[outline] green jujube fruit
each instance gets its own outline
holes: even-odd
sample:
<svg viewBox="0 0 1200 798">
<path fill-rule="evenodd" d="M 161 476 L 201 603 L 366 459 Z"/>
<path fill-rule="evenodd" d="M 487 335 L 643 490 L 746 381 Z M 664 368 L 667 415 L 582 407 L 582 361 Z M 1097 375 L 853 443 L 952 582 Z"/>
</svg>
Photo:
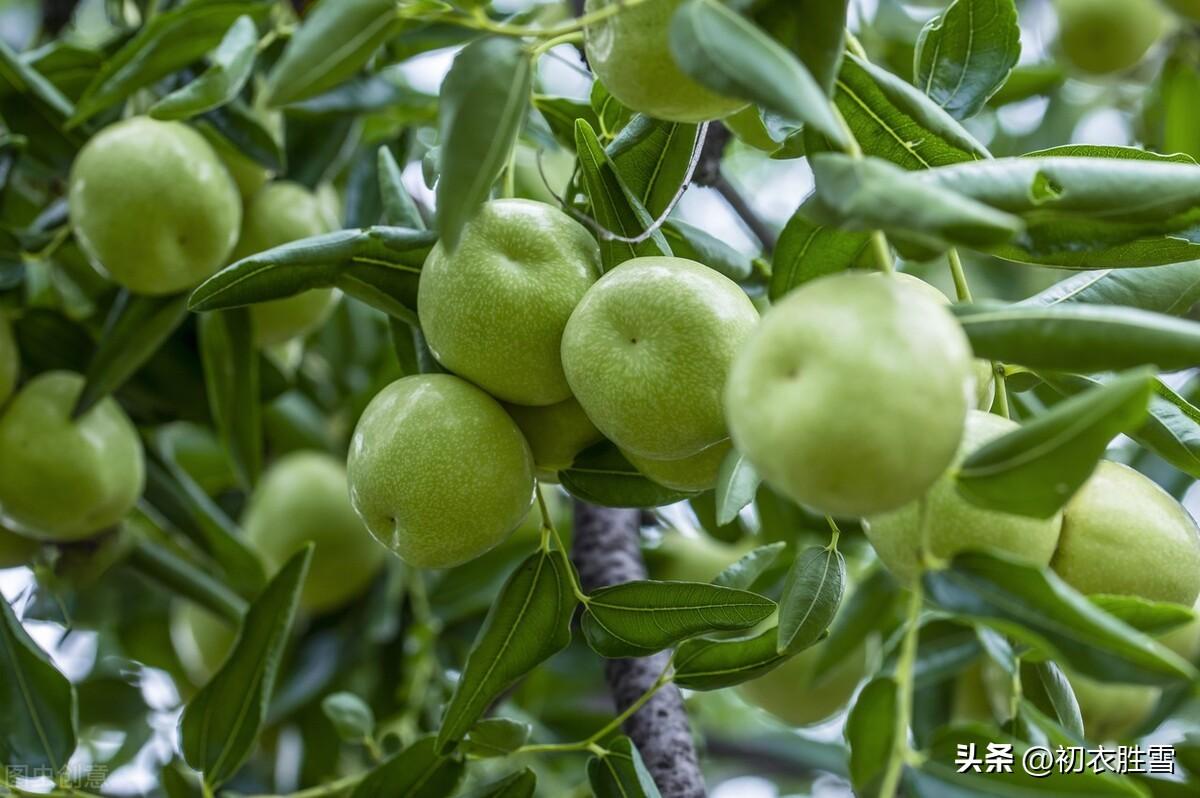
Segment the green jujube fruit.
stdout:
<svg viewBox="0 0 1200 798">
<path fill-rule="evenodd" d="M 107 126 L 88 141 L 72 165 L 69 184 L 69 216 L 79 244 L 95 265 L 117 283 L 137 294 L 169 294 L 192 288 L 224 265 L 235 245 L 241 221 L 242 204 L 235 183 L 209 143 L 194 130 L 179 122 L 161 122 L 145 117 L 136 117 Z"/>
<path fill-rule="evenodd" d="M 1136 65 L 1165 31 L 1165 15 L 1155 0 L 1056 0 L 1059 24 L 1059 42 L 1062 53 L 1071 64 L 1083 72 L 1100 75 L 1126 70 Z"/>
<path fill-rule="evenodd" d="M 926 504 L 926 537 L 929 554 L 945 561 L 964 551 L 977 550 L 1000 551 L 1038 566 L 1048 566 L 1058 544 L 1062 522 L 1062 513 L 1042 519 L 983 509 L 969 502 L 958 493 L 952 468 L 936 481 L 924 497 Z M 867 518 L 864 526 L 866 534 L 881 560 L 902 583 L 910 584 L 919 572 L 920 522 L 920 498 L 896 510 Z M 955 462 L 960 462 L 981 446 L 1017 428 L 1016 423 L 998 416 L 972 410 L 968 415 L 965 432 Z"/>
<path fill-rule="evenodd" d="M 46 372 L 29 381 L 0 414 L 0 522 L 20 533 L 41 540 L 67 542 L 88 538 L 116 524 L 132 509 L 142 492 L 144 481 L 143 448 L 136 430 L 120 406 L 109 396 L 75 420 L 70 416 L 85 381 L 81 375 L 67 372 Z"/>
<path fill-rule="evenodd" d="M 720 465 L 732 447 L 731 442 L 727 439 L 710 446 L 698 453 L 678 460 L 658 460 L 642 457 L 631 452 L 623 452 L 628 460 L 646 477 L 659 484 L 674 490 L 697 493 L 712 489 L 716 483 Z"/>
<path fill-rule="evenodd" d="M 1120 594 L 1192 606 L 1200 593 L 1200 538 L 1195 521 L 1180 504 L 1156 484 L 1132 468 L 1104 460 L 1065 507 L 1059 545 L 1050 566 L 1068 583 L 1083 594 Z"/>
<path fill-rule="evenodd" d="M 728 437 L 724 416 L 724 387 L 735 353 L 757 325 L 758 313 L 741 288 L 728 278 L 694 261 L 670 257 L 638 257 L 610 269 L 587 293 L 569 319 L 562 341 L 562 361 L 569 385 L 587 414 L 604 435 L 626 451 L 649 459 L 674 460 L 689 457 Z"/>
<path fill-rule="evenodd" d="M 599 246 L 586 228 L 555 207 L 530 200 L 506 199 L 487 202 L 465 228 L 457 249 L 448 253 L 440 242 L 431 251 L 422 270 L 418 292 L 418 309 L 421 325 L 431 351 L 442 365 L 503 401 L 525 405 L 546 405 L 564 401 L 571 395 L 559 355 L 563 330 L 574 308 L 600 274 Z"/>
<path fill-rule="evenodd" d="M 539 481 L 558 482 L 557 472 L 569 468 L 578 454 L 587 447 L 600 441 L 603 437 L 574 398 L 570 397 L 562 402 L 541 406 L 530 406 L 506 404 L 505 408 L 521 430 L 531 450 Z"/>
<path fill-rule="evenodd" d="M 275 181 L 264 186 L 252 197 L 245 210 L 240 237 L 230 260 L 234 261 L 297 240 L 329 232 L 336 224 L 328 216 L 318 196 L 300 184 L 286 181 Z M 250 305 L 256 343 L 262 346 L 276 345 L 311 331 L 323 322 L 336 299 L 332 288 L 309 290 L 291 297 Z"/>
<path fill-rule="evenodd" d="M 345 467 L 342 462 L 325 453 L 302 451 L 287 455 L 271 466 L 254 490 L 243 518 L 243 527 L 247 541 L 263 558 L 272 573 L 308 542 L 315 544 L 312 560 L 300 601 L 302 607 L 315 612 L 327 611 L 342 606 L 363 592 L 373 580 L 383 563 L 387 551 L 369 533 L 351 504 Z"/>
<path fill-rule="evenodd" d="M 792 292 L 765 314 L 761 325 L 739 353 L 728 381 L 726 403 L 733 442 L 772 487 L 796 501 L 823 513 L 844 517 L 862 517 L 896 509 L 921 496 L 948 468 L 961 442 L 968 407 L 974 400 L 973 356 L 963 330 L 946 307 L 900 280 L 873 274 L 845 273 L 817 279 Z"/>
<path fill-rule="evenodd" d="M 392 383 L 375 396 L 361 416 L 351 440 L 348 467 L 352 503 L 370 531 L 404 561 L 420 568 L 446 568 L 471 560 L 502 542 L 521 523 L 532 503 L 535 482 L 533 458 L 521 431 L 499 403 L 474 385 L 450 374 L 430 374 L 405 377 Z"/>
<path fill-rule="evenodd" d="M 181 601 L 172 604 L 170 635 L 172 644 L 188 676 L 195 684 L 204 684 L 220 668 L 236 640 L 237 630 L 235 626 L 191 601 Z"/>
<path fill-rule="evenodd" d="M 736 688 L 743 700 L 766 711 L 781 721 L 792 726 L 809 726 L 826 721 L 847 705 L 865 674 L 867 667 L 867 650 L 865 645 L 860 645 L 818 682 L 813 678 L 824 648 L 823 642 L 802 651 L 767 673 Z"/>
<path fill-rule="evenodd" d="M 722 96 L 701 85 L 683 72 L 674 61 L 669 48 L 669 31 L 672 17 L 684 0 L 649 0 L 639 5 L 633 6 L 588 26 L 584 32 L 588 62 L 594 73 L 612 96 L 629 108 L 655 118 L 676 122 L 698 122 L 723 117 L 745 106 L 745 101 Z M 585 12 L 592 13 L 617 4 L 620 0 L 587 0 Z"/>
</svg>

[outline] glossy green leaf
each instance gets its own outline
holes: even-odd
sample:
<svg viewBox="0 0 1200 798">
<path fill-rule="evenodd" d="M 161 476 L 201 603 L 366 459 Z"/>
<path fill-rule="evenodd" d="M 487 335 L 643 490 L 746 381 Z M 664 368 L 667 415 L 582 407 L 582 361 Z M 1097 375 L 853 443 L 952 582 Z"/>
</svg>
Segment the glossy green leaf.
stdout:
<svg viewBox="0 0 1200 798">
<path fill-rule="evenodd" d="M 231 308 L 288 297 L 315 288 L 337 287 L 400 320 L 415 324 L 417 287 L 421 265 L 436 239 L 432 232 L 393 227 L 377 226 L 361 230 L 343 230 L 291 242 L 239 260 L 202 283 L 189 297 L 189 310 L 200 312 Z"/>
<path fill-rule="evenodd" d="M 1169 602 L 1157 602 L 1131 595 L 1095 594 L 1088 597 L 1091 602 L 1106 612 L 1132 627 L 1149 635 L 1157 636 L 1189 623 L 1196 618 L 1195 611 L 1189 607 Z"/>
<path fill-rule="evenodd" d="M 1123 432 L 1136 429 L 1145 417 L 1151 393 L 1152 371 L 1140 369 L 1123 375 L 1106 384 L 1064 400 L 1011 432 L 989 442 L 971 453 L 959 467 L 955 483 L 959 492 L 971 502 L 993 510 L 1048 519 L 1058 512 L 1091 475 L 1112 439 Z"/>
<path fill-rule="evenodd" d="M 239 2 L 220 1 L 184 4 L 156 14 L 113 56 L 106 60 L 79 100 L 68 126 L 78 126 L 102 111 L 124 100 L 134 92 L 200 59 L 219 44 L 228 30 L 239 17 L 247 15 L 257 22 L 264 19 L 272 4 L 250 0 Z"/>
<path fill-rule="evenodd" d="M 842 147 L 848 144 L 846 136 L 821 85 L 794 55 L 745 17 L 714 0 L 690 0 L 676 11 L 671 23 L 669 41 L 672 56 L 683 71 L 703 85 L 722 95 L 743 99 L 811 126 Z"/>
<path fill-rule="evenodd" d="M 884 627 L 895 608 L 900 592 L 896 582 L 884 568 L 877 566 L 865 577 L 851 593 L 831 626 L 829 636 L 823 644 L 813 674 L 814 682 L 819 684 L 822 678 L 838 667 L 871 633 Z"/>
<path fill-rule="evenodd" d="M 0 737 L 0 759 L 7 767 L 35 769 L 48 768 L 56 774 L 64 768 L 76 747 L 77 698 L 75 688 L 29 635 L 7 601 L 0 596 L 0 723 L 5 731 Z"/>
<path fill-rule="evenodd" d="M 725 524 L 733 521 L 743 508 L 751 503 L 762 480 L 748 459 L 732 448 L 720 464 L 715 491 L 716 512 L 718 524 Z"/>
<path fill-rule="evenodd" d="M 442 85 L 439 105 L 440 178 L 436 187 L 438 224 L 444 246 L 451 250 L 456 247 L 463 227 L 487 198 L 493 184 L 507 163 L 529 105 L 532 75 L 531 55 L 519 39 L 498 36 L 477 40 L 460 51 Z"/>
<path fill-rule="evenodd" d="M 770 599 L 751 592 L 709 584 L 685 582 L 635 581 L 600 589 L 590 594 L 581 626 L 590 646 L 604 657 L 645 656 L 692 637 L 719 631 L 736 631 L 750 628 L 769 616 L 777 607 Z"/>
<path fill-rule="evenodd" d="M 416 204 L 402 182 L 402 171 L 390 149 L 382 145 L 378 151 L 377 167 L 380 193 L 383 205 L 383 214 L 386 224 L 418 231 L 425 229 L 426 225 Z"/>
<path fill-rule="evenodd" d="M 584 120 L 594 131 L 600 128 L 599 118 L 590 103 L 568 97 L 535 93 L 532 98 L 533 107 L 542 115 L 557 141 L 564 146 L 575 147 L 576 125 L 577 120 Z"/>
<path fill-rule="evenodd" d="M 86 383 L 76 403 L 73 415 L 79 416 L 117 389 L 147 361 L 179 326 L 187 315 L 187 294 L 158 297 L 133 295 L 123 290 L 114 302 L 85 376 Z"/>
<path fill-rule="evenodd" d="M 528 767 L 510 775 L 496 782 L 490 783 L 463 795 L 463 798 L 534 798 L 537 782 L 536 773 Z"/>
<path fill-rule="evenodd" d="M 604 755 L 594 756 L 588 760 L 587 769 L 589 783 L 596 798 L 661 798 L 661 794 L 646 768 L 636 747 L 628 737 L 622 736 L 610 743 Z"/>
<path fill-rule="evenodd" d="M 832 95 L 843 54 L 847 15 L 847 2 L 843 0 L 764 0 L 753 5 L 753 19 L 795 54 L 827 93 Z"/>
<path fill-rule="evenodd" d="M 955 0 L 946 10 L 925 25 L 916 43 L 914 83 L 956 119 L 964 119 L 975 115 L 1006 82 L 1018 60 L 1021 51 L 1017 9 L 1013 0 Z"/>
<path fill-rule="evenodd" d="M 1109 269 L 1076 274 L 1019 303 L 1023 305 L 1051 306 L 1072 303 L 1123 306 L 1175 316 L 1182 316 L 1200 300 L 1200 261 L 1136 269 Z"/>
<path fill-rule="evenodd" d="M 644 477 L 621 453 L 615 445 L 604 440 L 578 454 L 569 469 L 558 473 L 563 488 L 579 499 L 602 506 L 645 508 L 671 504 L 688 498 L 690 494 L 664 487 Z"/>
<path fill-rule="evenodd" d="M 243 486 L 254 486 L 262 467 L 263 455 L 262 420 L 259 361 L 253 338 L 252 322 L 248 311 L 237 308 L 201 315 L 198 325 L 201 355 L 210 410 L 223 443 L 233 462 Z"/>
<path fill-rule="evenodd" d="M 435 798 L 453 795 L 464 774 L 465 768 L 460 758 L 439 755 L 435 737 L 430 735 L 421 738 L 408 747 L 391 757 L 367 775 L 350 794 L 350 798 Z"/>
<path fill-rule="evenodd" d="M 1084 727 L 1079 705 L 1069 681 L 1058 666 L 1051 661 L 1035 663 L 1035 669 L 1042 687 L 1051 704 L 1058 722 L 1068 733 L 1077 738 L 1084 738 Z"/>
<path fill-rule="evenodd" d="M 273 106 L 286 105 L 318 94 L 350 78 L 360 69 L 387 38 L 399 29 L 401 23 L 395 0 L 340 0 L 335 3 L 325 3 L 316 5 L 292 36 L 268 77 L 265 89 L 265 102 Z"/>
<path fill-rule="evenodd" d="M 477 636 L 454 694 L 446 708 L 437 740 L 438 751 L 447 751 L 466 734 L 498 695 L 539 664 L 569 644 L 571 638 L 570 623 L 576 603 L 572 591 L 572 580 L 560 558 L 549 552 L 541 551 L 530 556 L 514 571 L 505 584 Z"/>
<path fill-rule="evenodd" d="M 682 221 L 672 220 L 663 225 L 662 232 L 673 253 L 677 257 L 693 260 L 706 265 L 734 281 L 742 281 L 751 276 L 754 266 L 750 257 L 735 249 L 720 239 L 704 230 Z"/>
<path fill-rule="evenodd" d="M 857 794 L 864 795 L 875 794 L 891 759 L 896 755 L 895 741 L 897 720 L 900 710 L 899 686 L 893 677 L 879 676 L 867 683 L 860 692 L 850 711 L 845 728 L 845 737 L 850 747 L 849 776 Z"/>
<path fill-rule="evenodd" d="M 845 585 L 845 560 L 838 550 L 816 546 L 806 549 L 796 557 L 785 580 L 779 604 L 779 652 L 793 654 L 812 646 L 828 629 L 841 603 Z"/>
<path fill-rule="evenodd" d="M 1162 684 L 1197 677 L 1193 667 L 1165 646 L 1105 612 L 1071 588 L 1049 569 L 1040 569 L 1008 558 L 981 553 L 968 553 L 957 556 L 948 568 L 926 572 L 923 579 L 929 598 L 945 610 L 986 625 L 1041 650 L 1065 667 L 1098 680 L 1150 684 Z"/>
<path fill-rule="evenodd" d="M 219 136 L 230 144 L 233 148 L 272 172 L 281 173 L 285 171 L 286 157 L 284 149 L 274 134 L 252 110 L 239 100 L 235 100 L 192 120 L 208 135 Z"/>
<path fill-rule="evenodd" d="M 266 720 L 267 711 L 312 554 L 310 543 L 289 559 L 250 607 L 227 659 L 210 681 L 193 696 L 184 709 L 180 722 L 181 749 L 188 764 L 203 773 L 206 783 L 215 788 L 228 781 L 249 757 Z"/>
<path fill-rule="evenodd" d="M 654 219 L 668 210 L 688 177 L 697 141 L 698 125 L 665 122 L 638 115 L 605 150 L 625 185 Z M 630 131 L 640 122 L 648 128 L 641 135 L 633 136 Z"/>
<path fill-rule="evenodd" d="M 606 270 L 634 257 L 673 254 L 661 230 L 656 230 L 639 243 L 613 238 L 638 239 L 650 229 L 655 220 L 625 183 L 588 123 L 581 119 L 576 122 L 575 141 L 582 184 L 591 203 L 591 213 L 600 229 L 597 233 L 603 264 Z"/>
<path fill-rule="evenodd" d="M 210 64 L 199 77 L 156 102 L 147 112 L 154 118 L 165 120 L 186 119 L 221 106 L 236 98 L 252 74 L 257 51 L 258 33 L 254 20 L 247 16 L 241 16 L 234 22 L 210 57 Z"/>
<path fill-rule="evenodd" d="M 373 735 L 375 728 L 375 718 L 370 706 L 356 694 L 348 692 L 338 692 L 326 696 L 321 702 L 321 709 L 333 724 L 340 738 L 345 741 L 357 743 Z"/>
<path fill-rule="evenodd" d="M 63 122 L 74 113 L 74 105 L 54 84 L 41 74 L 35 66 L 13 50 L 7 42 L 0 40 L 0 112 L 3 116 L 6 130 L 19 131 L 24 135 L 25 150 L 31 157 L 65 170 L 84 141 L 84 136 L 77 131 L 63 130 Z"/>
<path fill-rule="evenodd" d="M 1035 368 L 1089 373 L 1116 370 L 1151 364 L 1168 371 L 1191 367 L 1200 361 L 1200 323 L 1132 308 L 1081 304 L 1061 304 L 1053 306 L 1007 305 L 991 302 L 952 306 L 977 356 Z"/>
<path fill-rule="evenodd" d="M 712 580 L 712 584 L 732 588 L 750 590 L 762 575 L 773 565 L 787 545 L 783 540 L 755 548 L 724 569 Z"/>
<path fill-rule="evenodd" d="M 787 660 L 790 654 L 778 652 L 777 628 L 774 627 L 752 637 L 723 639 L 696 638 L 683 642 L 676 651 L 674 660 L 675 672 L 674 683 L 682 688 L 701 691 L 721 689 L 743 683 L 766 673 Z"/>
<path fill-rule="evenodd" d="M 510 754 L 526 743 L 531 732 L 530 724 L 504 718 L 486 718 L 477 722 L 468 733 L 463 742 L 463 750 L 466 755 L 479 758 L 500 757 Z"/>
<path fill-rule="evenodd" d="M 769 292 L 770 301 L 776 302 L 793 289 L 816 278 L 851 268 L 858 259 L 868 243 L 870 236 L 869 232 L 854 232 L 812 223 L 800 213 L 796 213 L 790 219 L 779 237 L 773 256 Z"/>
</svg>

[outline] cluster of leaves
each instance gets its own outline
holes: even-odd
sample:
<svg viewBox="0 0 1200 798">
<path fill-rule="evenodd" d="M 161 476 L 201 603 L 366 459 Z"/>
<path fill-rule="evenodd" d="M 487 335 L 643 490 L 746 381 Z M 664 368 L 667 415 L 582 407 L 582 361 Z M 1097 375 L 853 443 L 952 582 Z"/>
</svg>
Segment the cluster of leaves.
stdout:
<svg viewBox="0 0 1200 798">
<path fill-rule="evenodd" d="M 0 629 L 0 759 L 13 766 L 61 770 L 88 737 L 114 726 L 127 734 L 108 768 L 130 762 L 148 738 L 143 682 L 152 668 L 171 673 L 184 701 L 176 758 L 161 766 L 161 791 L 171 797 L 269 786 L 283 727 L 298 730 L 306 754 L 298 780 L 323 795 L 516 796 L 565 793 L 585 777 L 597 795 L 657 795 L 636 746 L 586 700 L 599 693 L 598 659 L 675 651 L 660 681 L 701 693 L 737 686 L 821 642 L 820 672 L 829 672 L 868 638 L 882 640 L 881 661 L 846 722 L 846 745 L 808 756 L 798 740 L 789 741 L 790 763 L 845 774 L 864 795 L 893 790 L 901 777 L 920 795 L 974 794 L 984 777 L 997 794 L 1169 795 L 1195 787 L 1116 775 L 1072 774 L 1041 781 L 1003 773 L 963 776 L 945 767 L 957 741 L 1082 742 L 1078 707 L 1057 665 L 1100 680 L 1167 686 L 1158 720 L 1181 704 L 1197 672 L 1150 636 L 1190 620 L 1187 610 L 1130 599 L 1082 597 L 1047 571 L 976 553 L 924 576 L 928 608 L 915 603 L 905 624 L 897 616 L 905 597 L 878 566 L 849 591 L 844 536 L 772 493 L 735 451 L 722 466 L 716 491 L 693 497 L 648 481 L 608 443 L 585 451 L 558 478 L 570 495 L 603 506 L 653 508 L 688 500 L 708 535 L 742 540 L 753 517 L 761 544 L 708 582 L 637 581 L 584 594 L 557 533 L 512 543 L 438 577 L 391 568 L 361 603 L 326 618 L 297 618 L 297 599 L 310 555 L 303 551 L 269 579 L 233 521 L 266 460 L 299 447 L 344 452 L 347 431 L 377 388 L 399 375 L 436 369 L 416 321 L 417 284 L 426 254 L 439 237 L 450 241 L 512 170 L 514 146 L 573 153 L 575 166 L 560 202 L 595 229 L 606 269 L 639 254 L 692 257 L 773 301 L 813 279 L 898 253 L 913 264 L 941 258 L 1080 271 L 1020 303 L 972 302 L 962 279 L 955 311 L 978 356 L 996 362 L 1004 406 L 1027 423 L 969 457 L 956 476 L 959 491 L 978 505 L 1043 518 L 1058 512 L 1120 433 L 1137 442 L 1129 458 L 1179 496 L 1200 476 L 1200 388 L 1173 389 L 1158 376 L 1200 363 L 1200 326 L 1185 317 L 1200 296 L 1196 230 L 1200 211 L 1200 146 L 1161 120 L 1196 113 L 1195 40 L 1181 36 L 1148 97 L 1145 140 L 1156 150 L 1072 145 L 1023 149 L 999 135 L 987 148 L 967 123 L 1013 101 L 1056 93 L 1063 75 L 1051 65 L 1018 66 L 1020 34 L 1014 0 L 956 0 L 912 36 L 878 27 L 848 38 L 845 4 L 818 0 L 688 0 L 676 12 L 670 44 L 674 60 L 699 83 L 752 104 L 751 120 L 777 161 L 807 158 L 816 187 L 785 226 L 773 252 L 750 255 L 668 213 L 692 175 L 705 126 L 658 121 L 624 108 L 597 82 L 586 99 L 544 93 L 539 65 L 578 24 L 539 7 L 502 20 L 480 2 L 323 0 L 300 19 L 268 0 L 110 4 L 101 37 L 57 39 L 19 53 L 0 42 L 1 287 L 28 374 L 64 367 L 87 375 L 79 411 L 112 394 L 129 410 L 148 442 L 148 485 L 136 522 L 81 554 L 65 546 L 43 569 L 23 617 L 97 632 L 96 667 L 73 685 L 41 650 L 5 601 Z M 344 229 L 248 256 L 186 295 L 149 299 L 118 290 L 93 272 L 70 237 L 61 186 L 74 155 L 90 134 L 128 112 L 185 121 L 275 173 L 311 187 L 335 181 L 344 195 Z M 1054 717 L 1017 693 L 1005 728 L 950 726 L 944 694 L 961 672 L 987 657 L 1020 685 L 1021 660 L 1039 662 Z M 254 349 L 245 305 L 335 286 L 349 298 L 291 366 Z M 192 599 L 238 624 L 238 640 L 219 671 L 195 690 L 165 635 L 169 594 Z M 214 430 L 233 467 L 228 483 L 212 490 L 184 466 L 182 421 Z M 404 66 L 434 49 L 461 45 L 437 98 L 411 88 Z M 416 164 L 434 195 L 434 210 L 414 200 L 403 177 Z M 283 136 L 261 120 L 263 108 L 281 111 Z M 558 751 L 588 756 L 587 764 L 553 765 Z"/>
</svg>

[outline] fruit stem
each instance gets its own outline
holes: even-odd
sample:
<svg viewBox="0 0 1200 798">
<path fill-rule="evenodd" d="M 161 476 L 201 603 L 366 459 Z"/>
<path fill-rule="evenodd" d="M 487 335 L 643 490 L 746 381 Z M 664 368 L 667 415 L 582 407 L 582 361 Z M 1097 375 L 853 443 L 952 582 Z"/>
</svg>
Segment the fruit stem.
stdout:
<svg viewBox="0 0 1200 798">
<path fill-rule="evenodd" d="M 899 704 L 893 736 L 893 744 L 879 793 L 880 798 L 894 798 L 897 792 L 905 763 L 909 753 L 908 735 L 912 709 L 914 672 L 919 626 L 918 621 L 923 599 L 922 583 L 918 577 L 912 589 L 906 619 L 906 630 L 896 668 L 896 677 L 899 688 Z"/>
<path fill-rule="evenodd" d="M 996 388 L 996 394 L 995 409 L 998 414 L 1005 418 L 1011 418 L 1011 414 L 1006 380 L 1007 378 L 1003 368 L 999 363 L 993 363 L 993 370 L 995 375 L 994 379 Z"/>
<path fill-rule="evenodd" d="M 826 548 L 829 551 L 836 551 L 840 537 L 840 529 L 834 519 L 830 516 L 826 514 L 825 518 L 831 530 L 831 538 L 830 542 Z"/>
<path fill-rule="evenodd" d="M 563 44 L 582 42 L 583 36 L 581 31 L 573 31 L 547 39 L 532 48 L 531 52 L 535 57 L 539 56 L 557 46 Z"/>
<path fill-rule="evenodd" d="M 541 516 L 543 533 L 541 547 L 543 551 L 548 551 L 548 535 L 553 537 L 557 554 L 562 560 L 565 569 L 571 581 L 572 590 L 578 601 L 585 606 L 589 603 L 589 599 L 582 589 L 577 573 L 570 559 L 565 546 L 555 526 L 549 509 L 544 497 L 540 482 L 535 484 L 535 492 Z"/>
<path fill-rule="evenodd" d="M 578 32 L 589 26 L 641 4 L 648 0 L 625 0 L 551 27 L 539 28 L 496 22 L 489 18 L 482 7 L 477 7 L 471 16 L 450 17 L 447 22 L 486 31 L 494 34 L 523 37 L 554 38 Z"/>
<path fill-rule="evenodd" d="M 972 302 L 972 296 L 964 270 L 962 261 L 956 248 L 952 248 L 947 251 L 947 256 L 955 286 L 957 298 L 959 302 Z"/>
</svg>

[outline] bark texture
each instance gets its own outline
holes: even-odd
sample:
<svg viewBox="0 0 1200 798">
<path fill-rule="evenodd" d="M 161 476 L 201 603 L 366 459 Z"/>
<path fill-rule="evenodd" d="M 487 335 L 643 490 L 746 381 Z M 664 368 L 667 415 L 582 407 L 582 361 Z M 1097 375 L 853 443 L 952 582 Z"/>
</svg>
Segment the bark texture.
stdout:
<svg viewBox="0 0 1200 798">
<path fill-rule="evenodd" d="M 664 798 L 704 798 L 706 791 L 681 693 L 673 684 L 662 689 L 624 724 L 624 731 L 634 742 Z M 572 556 L 585 591 L 645 578 L 647 574 L 638 543 L 640 511 L 597 507 L 577 500 L 574 504 L 574 542 Z M 618 711 L 626 709 L 653 684 L 669 661 L 669 652 L 661 652 L 651 657 L 606 660 L 605 674 Z"/>
</svg>

